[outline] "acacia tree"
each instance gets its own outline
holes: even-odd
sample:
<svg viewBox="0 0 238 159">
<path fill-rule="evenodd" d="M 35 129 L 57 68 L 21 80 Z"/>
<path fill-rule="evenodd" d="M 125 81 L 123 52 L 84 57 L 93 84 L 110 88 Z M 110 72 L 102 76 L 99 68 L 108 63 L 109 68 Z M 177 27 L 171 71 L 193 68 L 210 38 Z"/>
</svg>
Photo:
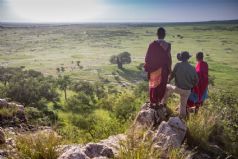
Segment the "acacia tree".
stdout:
<svg viewBox="0 0 238 159">
<path fill-rule="evenodd" d="M 120 53 L 121 54 L 111 56 L 110 61 L 111 64 L 117 64 L 117 65 L 119 69 L 123 69 L 123 64 L 127 64 L 131 63 L 131 57 L 130 53 L 127 52 L 124 52 Z"/>
<path fill-rule="evenodd" d="M 66 101 L 67 99 L 67 89 L 71 83 L 71 80 L 69 76 L 61 76 L 61 74 L 58 78 L 58 82 L 57 80 L 60 89 L 64 91 L 64 95 Z"/>
</svg>

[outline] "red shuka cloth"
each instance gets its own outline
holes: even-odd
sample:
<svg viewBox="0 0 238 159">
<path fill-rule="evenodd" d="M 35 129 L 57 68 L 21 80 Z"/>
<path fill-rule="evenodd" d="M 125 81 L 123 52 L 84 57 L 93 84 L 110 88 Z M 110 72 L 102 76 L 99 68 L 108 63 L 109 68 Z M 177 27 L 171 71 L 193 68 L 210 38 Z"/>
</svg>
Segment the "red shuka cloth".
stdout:
<svg viewBox="0 0 238 159">
<path fill-rule="evenodd" d="M 150 74 L 153 72 L 154 72 L 160 68 L 162 69 L 161 72 L 161 78 L 157 78 L 160 79 L 159 85 L 156 87 L 155 88 L 151 87 L 150 88 L 149 95 L 150 93 L 150 102 L 152 103 L 156 103 L 160 102 L 164 95 L 165 94 L 166 86 L 168 80 L 168 76 L 170 72 L 172 63 L 170 51 L 171 49 L 171 44 L 168 43 L 163 40 L 158 40 L 160 41 L 155 41 L 150 44 L 145 58 L 145 63 L 144 68 L 147 73 L 148 71 L 148 78 L 150 78 Z"/>
</svg>

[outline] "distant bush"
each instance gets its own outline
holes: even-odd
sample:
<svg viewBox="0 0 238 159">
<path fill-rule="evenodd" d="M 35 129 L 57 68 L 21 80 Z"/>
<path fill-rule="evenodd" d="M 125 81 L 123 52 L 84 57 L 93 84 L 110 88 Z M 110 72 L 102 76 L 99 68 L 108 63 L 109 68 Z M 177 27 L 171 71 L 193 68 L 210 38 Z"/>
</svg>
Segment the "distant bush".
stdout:
<svg viewBox="0 0 238 159">
<path fill-rule="evenodd" d="M 16 139 L 16 149 L 17 147 L 19 157 L 23 159 L 28 159 L 26 158 L 33 159 L 57 159 L 58 155 L 58 154 L 56 150 L 57 146 L 60 144 L 60 138 L 54 133 L 52 133 L 40 132 L 35 134 L 29 135 L 30 134 L 24 135 L 19 135 Z"/>
</svg>

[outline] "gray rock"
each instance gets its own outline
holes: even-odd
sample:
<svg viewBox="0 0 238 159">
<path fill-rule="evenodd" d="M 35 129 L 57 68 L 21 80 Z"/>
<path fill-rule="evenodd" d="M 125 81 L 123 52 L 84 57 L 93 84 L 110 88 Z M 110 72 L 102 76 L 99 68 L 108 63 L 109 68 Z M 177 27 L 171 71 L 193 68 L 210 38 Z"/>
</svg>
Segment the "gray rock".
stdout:
<svg viewBox="0 0 238 159">
<path fill-rule="evenodd" d="M 59 157 L 57 158 L 60 159 L 88 159 L 90 158 L 86 156 L 82 150 L 80 146 L 73 146 L 70 148 Z"/>
<path fill-rule="evenodd" d="M 0 108 L 3 107 L 7 107 L 8 105 L 8 103 L 6 99 L 0 99 Z"/>
<path fill-rule="evenodd" d="M 176 117 L 171 117 L 168 122 L 163 121 L 160 125 L 158 129 L 153 138 L 153 141 L 155 145 L 155 148 L 159 148 L 163 150 L 167 150 L 170 148 L 176 148 L 180 147 L 184 139 L 186 134 L 187 128 L 185 124 L 180 118 Z"/>
<path fill-rule="evenodd" d="M 98 159 L 105 159 L 112 158 L 118 155 L 118 152 L 120 148 L 120 141 L 127 139 L 125 138 L 127 137 L 123 134 L 118 134 L 120 135 L 110 136 L 108 139 L 102 140 L 98 143 L 89 143 L 84 146 L 80 145 L 68 145 L 60 146 L 57 151 L 61 154 L 59 158 L 57 159 L 87 159 L 91 158 Z"/>
<path fill-rule="evenodd" d="M 120 142 L 125 141 L 126 139 L 126 135 L 122 134 L 118 134 L 118 135 L 111 136 L 108 138 L 100 141 L 99 143 L 104 145 L 111 149 L 112 150 L 114 155 L 117 156 L 120 148 Z"/>
<path fill-rule="evenodd" d="M 161 123 L 161 121 L 165 120 L 165 116 L 167 115 L 167 111 L 166 108 L 160 108 L 156 110 L 154 109 L 149 108 L 149 103 L 146 103 L 142 106 L 141 110 L 138 114 L 134 122 L 134 125 L 135 129 L 145 129 L 152 128 L 152 127 L 157 125 Z"/>
<path fill-rule="evenodd" d="M 102 144 L 92 143 L 87 144 L 84 148 L 83 146 L 83 151 L 87 156 L 91 158 L 100 157 L 104 157 L 113 158 L 114 156 L 112 149 L 111 149 L 108 147 Z"/>
<path fill-rule="evenodd" d="M 5 136 L 3 131 L 1 127 L 0 129 L 0 144 L 4 144 L 6 141 L 5 140 Z"/>
</svg>

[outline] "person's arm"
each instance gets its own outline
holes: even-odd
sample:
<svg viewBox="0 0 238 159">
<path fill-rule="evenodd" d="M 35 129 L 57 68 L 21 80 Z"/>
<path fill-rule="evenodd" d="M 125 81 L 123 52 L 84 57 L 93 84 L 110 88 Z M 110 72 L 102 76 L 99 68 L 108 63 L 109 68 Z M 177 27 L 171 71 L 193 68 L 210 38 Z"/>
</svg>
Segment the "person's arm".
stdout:
<svg viewBox="0 0 238 159">
<path fill-rule="evenodd" d="M 171 44 L 169 44 L 169 51 L 168 52 L 169 56 L 168 54 L 169 58 L 169 65 L 167 66 L 169 66 L 168 70 L 169 68 L 169 73 L 171 73 L 172 67 L 172 63 L 171 50 Z"/>
<path fill-rule="evenodd" d="M 178 65 L 177 63 L 174 67 L 174 68 L 169 77 L 168 83 L 169 82 L 170 84 L 171 80 L 175 77 L 175 74 L 177 70 Z"/>
<path fill-rule="evenodd" d="M 150 44 L 147 50 L 147 52 L 145 58 L 144 70 L 147 72 L 149 72 L 149 63 L 148 65 L 150 57 L 150 52 L 151 46 Z"/>
</svg>

